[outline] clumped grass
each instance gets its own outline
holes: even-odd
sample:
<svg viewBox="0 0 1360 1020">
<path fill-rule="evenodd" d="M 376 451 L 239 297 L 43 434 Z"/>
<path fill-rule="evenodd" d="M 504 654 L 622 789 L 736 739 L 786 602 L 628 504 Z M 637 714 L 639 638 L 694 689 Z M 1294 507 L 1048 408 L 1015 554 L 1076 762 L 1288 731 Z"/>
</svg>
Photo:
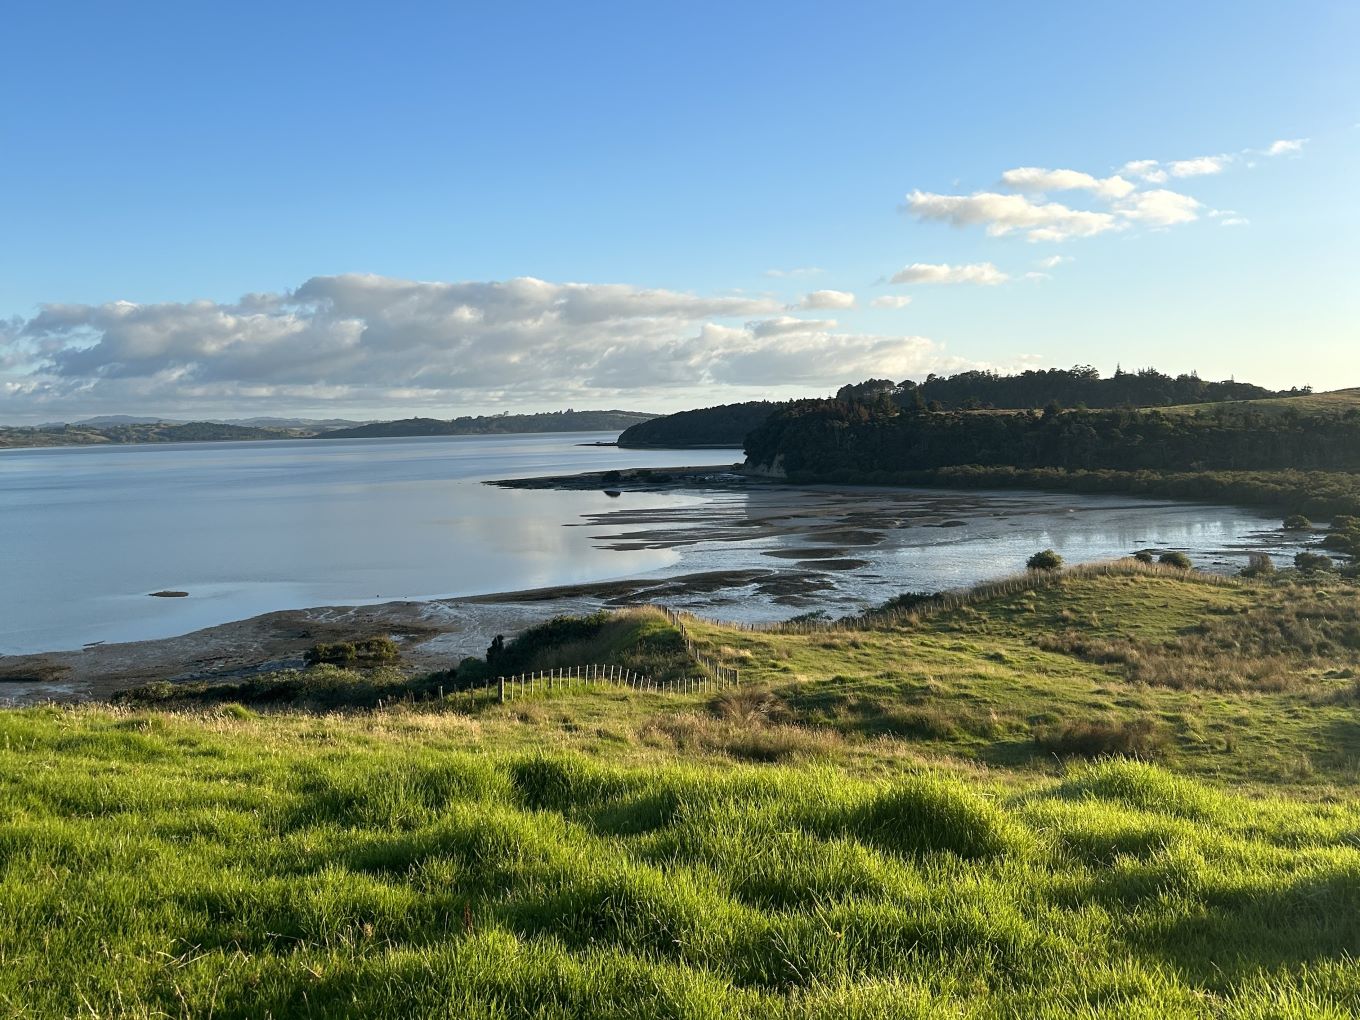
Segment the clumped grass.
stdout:
<svg viewBox="0 0 1360 1020">
<path fill-rule="evenodd" d="M 1041 725 L 1034 728 L 1033 738 L 1036 746 L 1046 752 L 1062 756 L 1098 757 L 1116 755 L 1140 758 L 1153 758 L 1167 743 L 1168 737 L 1163 728 L 1154 720 L 1145 718 L 1123 720 L 1101 719 L 1072 721 L 1059 725 Z"/>
<path fill-rule="evenodd" d="M 1115 1017 L 1293 1017 L 1353 1015 L 1360 1007 L 1360 975 L 1349 961 L 1360 941 L 1360 810 L 1354 803 L 1245 798 L 1146 764 L 1117 760 L 1019 780 L 918 765 L 875 780 L 825 765 L 692 764 L 665 757 L 647 765 L 619 765 L 565 753 L 471 753 L 392 729 L 374 717 L 182 716 L 130 711 L 29 709 L 0 717 L 0 1015 L 24 1016 L 688 1018 Z"/>
</svg>

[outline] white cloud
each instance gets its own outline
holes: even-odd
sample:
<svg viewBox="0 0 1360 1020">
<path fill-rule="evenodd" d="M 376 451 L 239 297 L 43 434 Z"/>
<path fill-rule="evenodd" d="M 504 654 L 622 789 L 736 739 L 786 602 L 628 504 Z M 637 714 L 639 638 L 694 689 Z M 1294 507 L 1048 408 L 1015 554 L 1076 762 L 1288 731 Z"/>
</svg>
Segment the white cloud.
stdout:
<svg viewBox="0 0 1360 1020">
<path fill-rule="evenodd" d="M 1042 259 L 1037 264 L 1043 269 L 1051 269 L 1068 262 L 1074 261 L 1073 257 L 1064 255 L 1055 254 Z"/>
<path fill-rule="evenodd" d="M 854 307 L 856 299 L 854 293 L 842 291 L 825 289 L 812 292 L 804 296 L 797 306 L 802 309 L 818 310 L 833 309 L 849 309 Z"/>
<path fill-rule="evenodd" d="M 1133 221 L 1137 221 L 1156 226 L 1167 226 L 1196 220 L 1201 204 L 1190 196 L 1164 189 L 1134 193 L 1115 205 L 1119 215 Z"/>
<path fill-rule="evenodd" d="M 1292 153 L 1299 152 L 1308 139 L 1300 138 L 1302 139 L 1282 140 L 1277 140 L 1272 143 L 1266 151 L 1266 154 L 1270 156 L 1277 156 Z"/>
<path fill-rule="evenodd" d="M 679 392 L 714 397 L 713 386 L 755 387 L 774 393 L 782 386 L 826 386 L 873 374 L 897 377 L 959 365 L 927 338 L 839 332 L 835 320 L 789 317 L 777 301 L 739 297 L 709 297 L 668 290 L 519 279 L 488 282 L 420 282 L 367 275 L 314 277 L 292 292 L 249 295 L 233 303 L 195 302 L 154 304 L 50 305 L 28 320 L 0 320 L 0 391 L 8 414 L 53 418 L 138 408 L 156 413 L 237 414 L 249 408 L 484 407 L 502 403 L 548 407 L 599 401 L 606 406 L 664 406 Z"/>
<path fill-rule="evenodd" d="M 1017 230 L 1025 231 L 1031 241 L 1056 241 L 1076 237 L 1090 236 L 1121 228 L 1118 220 L 1111 213 L 1073 209 L 1056 202 L 1033 202 L 1024 196 L 985 192 L 968 195 L 943 195 L 913 190 L 906 198 L 905 209 L 921 219 L 942 221 L 958 227 L 984 224 L 990 236 L 1003 236 Z"/>
<path fill-rule="evenodd" d="M 765 271 L 764 275 L 773 278 L 802 278 L 817 275 L 825 271 L 819 267 L 797 267 L 789 269 L 770 268 Z"/>
<path fill-rule="evenodd" d="M 1234 226 L 1247 225 L 1250 221 L 1238 213 L 1234 210 L 1212 210 L 1207 214 L 1210 218 L 1218 220 L 1221 226 Z"/>
<path fill-rule="evenodd" d="M 810 320 L 787 316 L 782 316 L 771 319 L 757 320 L 747 323 L 745 328 L 754 336 L 759 338 L 819 331 L 829 331 L 837 326 L 836 320 Z"/>
<path fill-rule="evenodd" d="M 944 264 L 914 263 L 903 268 L 892 276 L 890 282 L 896 284 L 965 284 L 995 285 L 1006 281 L 1009 277 L 990 262 L 954 265 Z"/>
<path fill-rule="evenodd" d="M 907 307 L 912 301 L 912 297 L 907 295 L 885 295 L 874 298 L 871 302 L 872 307 L 879 308 L 884 308 L 899 309 Z"/>
<path fill-rule="evenodd" d="M 1170 174 L 1176 177 L 1185 177 L 1209 175 L 1222 172 L 1227 165 L 1232 162 L 1233 157 L 1226 155 L 1203 156 L 1190 159 L 1173 161 L 1168 165 Z"/>
<path fill-rule="evenodd" d="M 1033 167 L 1023 167 L 1004 171 L 1000 182 L 1011 190 L 1030 193 L 1065 190 L 1086 190 L 1105 198 L 1120 198 L 1135 190 L 1136 185 L 1117 175 L 1102 179 L 1083 172 L 1067 169 L 1049 169 Z"/>
<path fill-rule="evenodd" d="M 1145 159 L 1127 162 L 1120 168 L 1120 173 L 1133 176 L 1150 183 L 1164 183 L 1168 178 L 1168 173 L 1162 169 L 1158 160 Z"/>
</svg>

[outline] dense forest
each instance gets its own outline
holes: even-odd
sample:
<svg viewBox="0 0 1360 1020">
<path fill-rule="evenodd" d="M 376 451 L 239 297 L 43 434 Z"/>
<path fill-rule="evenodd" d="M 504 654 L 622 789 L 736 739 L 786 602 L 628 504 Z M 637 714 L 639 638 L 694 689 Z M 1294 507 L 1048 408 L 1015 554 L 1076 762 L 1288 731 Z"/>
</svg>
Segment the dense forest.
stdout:
<svg viewBox="0 0 1360 1020">
<path fill-rule="evenodd" d="M 1298 417 L 1243 414 L 1167 415 L 1157 411 L 1097 410 L 1001 412 L 903 411 L 893 405 L 831 399 L 799 402 L 773 416 L 749 435 L 745 447 L 750 464 L 767 468 L 779 465 L 791 478 L 843 477 L 968 465 L 1085 470 L 1360 470 L 1360 408 L 1338 417 Z"/>
<path fill-rule="evenodd" d="M 502 414 L 490 416 L 465 416 L 449 420 L 419 417 L 389 422 L 378 422 L 320 433 L 315 439 L 337 439 L 379 437 L 468 435 L 523 433 L 609 431 L 620 430 L 655 417 L 644 412 L 614 410 L 598 411 L 566 411 L 525 414 Z"/>
<path fill-rule="evenodd" d="M 949 376 L 929 375 L 924 382 L 875 380 L 844 387 L 836 394 L 839 399 L 888 399 L 902 407 L 922 406 L 942 410 L 996 408 L 1014 409 L 1039 408 L 1054 404 L 1064 407 L 1108 408 L 1166 406 L 1264 398 L 1310 393 L 1308 389 L 1278 392 L 1255 385 L 1233 381 L 1206 382 L 1193 373 L 1173 377 L 1150 368 L 1128 373 L 1119 368 L 1111 377 L 1103 377 L 1091 366 L 1076 366 L 1070 369 L 1029 370 L 1015 375 L 1002 375 L 987 371 L 968 371 Z"/>
<path fill-rule="evenodd" d="M 619 436 L 618 444 L 623 447 L 741 447 L 747 434 L 766 421 L 773 412 L 788 407 L 787 403 L 752 401 L 681 412 L 657 418 L 630 427 Z"/>
<path fill-rule="evenodd" d="M 1012 376 L 983 371 L 968 371 L 949 376 L 931 375 L 923 382 L 872 379 L 840 388 L 836 399 L 863 404 L 889 406 L 905 410 L 1030 409 L 1050 406 L 1100 408 L 1160 407 L 1307 395 L 1308 389 L 1276 392 L 1259 386 L 1232 381 L 1208 382 L 1191 373 L 1173 377 L 1149 368 L 1130 373 L 1119 370 L 1106 379 L 1088 365 L 1066 369 L 1029 370 Z M 760 401 L 716 406 L 663 416 L 627 430 L 618 440 L 622 447 L 666 447 L 741 446 L 749 433 L 776 413 L 789 407 L 791 402 Z"/>
</svg>

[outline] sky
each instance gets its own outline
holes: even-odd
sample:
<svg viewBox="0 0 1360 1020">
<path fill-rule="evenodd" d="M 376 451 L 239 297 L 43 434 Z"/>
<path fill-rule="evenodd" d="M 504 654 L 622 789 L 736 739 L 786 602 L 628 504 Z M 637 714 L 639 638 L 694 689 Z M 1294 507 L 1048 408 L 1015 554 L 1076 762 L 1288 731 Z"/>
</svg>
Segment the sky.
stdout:
<svg viewBox="0 0 1360 1020">
<path fill-rule="evenodd" d="M 0 73 L 0 423 L 38 423 L 96 415 L 390 417 L 612 407 L 662 412 L 737 400 L 823 394 L 862 378 L 1089 364 L 1326 389 L 1360 385 L 1360 4 L 1319 0 L 1170 3 L 497 3 L 51 3 L 8 8 Z"/>
</svg>

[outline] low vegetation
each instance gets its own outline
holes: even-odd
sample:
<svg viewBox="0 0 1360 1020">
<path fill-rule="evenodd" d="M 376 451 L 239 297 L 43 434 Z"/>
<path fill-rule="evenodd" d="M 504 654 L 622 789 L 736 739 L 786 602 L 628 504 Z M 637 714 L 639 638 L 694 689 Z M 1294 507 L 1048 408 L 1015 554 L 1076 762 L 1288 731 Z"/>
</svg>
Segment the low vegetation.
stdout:
<svg viewBox="0 0 1360 1020">
<path fill-rule="evenodd" d="M 1346 577 L 1283 570 L 1235 581 L 1149 564 L 1041 571 L 952 600 L 918 597 L 870 622 L 800 633 L 749 631 L 696 620 L 687 626 L 702 653 L 741 668 L 741 687 L 708 694 L 650 694 L 621 688 L 549 693 L 503 705 L 457 688 L 459 674 L 411 678 L 395 666 L 322 665 L 228 685 L 161 684 L 112 707 L 14 709 L 0 720 L 0 1016 L 795 1018 L 1344 1017 L 1360 1013 L 1360 807 L 1351 795 L 1360 765 L 1360 589 Z M 465 665 L 536 668 L 628 655 L 658 671 L 687 655 L 680 633 L 659 612 L 557 618 Z"/>
</svg>

